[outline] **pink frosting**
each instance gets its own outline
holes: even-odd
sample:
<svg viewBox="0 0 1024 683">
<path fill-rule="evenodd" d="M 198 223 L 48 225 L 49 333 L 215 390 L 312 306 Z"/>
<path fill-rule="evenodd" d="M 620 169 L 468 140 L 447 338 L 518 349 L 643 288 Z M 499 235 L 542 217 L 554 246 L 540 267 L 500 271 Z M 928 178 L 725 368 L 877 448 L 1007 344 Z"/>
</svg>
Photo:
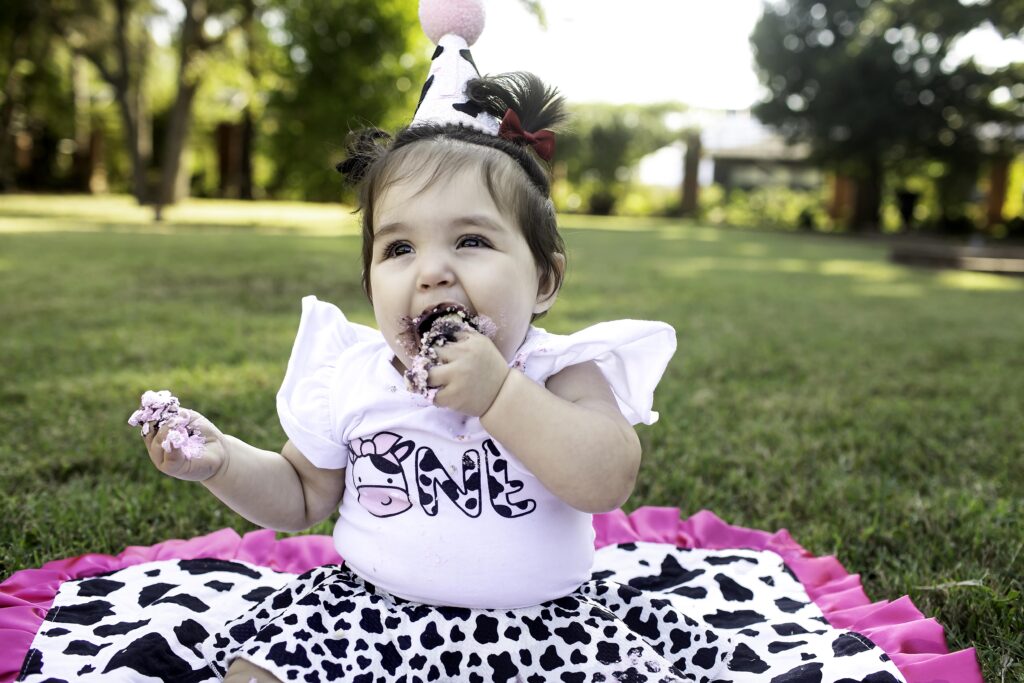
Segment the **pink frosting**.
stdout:
<svg viewBox="0 0 1024 683">
<path fill-rule="evenodd" d="M 906 595 L 893 601 L 870 602 L 857 575 L 850 575 L 833 556 L 815 557 L 802 548 L 784 529 L 773 533 L 729 525 L 706 509 L 682 520 L 677 508 L 643 507 L 628 515 L 620 510 L 594 516 L 595 547 L 627 542 L 660 542 L 687 548 L 771 550 L 780 555 L 833 626 L 862 633 L 887 652 L 909 683 L 984 683 L 973 647 L 949 654 L 941 624 L 924 617 Z M 224 529 L 188 540 L 170 540 L 151 546 L 130 546 L 116 556 L 92 554 L 52 561 L 37 569 L 27 569 L 16 572 L 0 585 L 0 683 L 14 682 L 24 658 L 63 581 L 93 576 L 146 562 L 178 558 L 212 558 L 243 561 L 297 574 L 320 565 L 341 561 L 329 536 L 310 535 L 278 539 L 271 530 L 252 531 L 241 537 L 232 529 Z"/>
</svg>

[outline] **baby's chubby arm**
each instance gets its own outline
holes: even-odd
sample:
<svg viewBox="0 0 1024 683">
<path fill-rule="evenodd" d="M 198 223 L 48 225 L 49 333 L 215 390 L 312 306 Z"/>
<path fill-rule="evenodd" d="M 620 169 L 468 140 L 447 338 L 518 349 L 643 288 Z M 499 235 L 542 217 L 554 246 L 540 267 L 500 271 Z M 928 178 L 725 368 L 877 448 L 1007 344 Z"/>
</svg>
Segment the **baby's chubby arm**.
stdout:
<svg viewBox="0 0 1024 683">
<path fill-rule="evenodd" d="M 151 460 L 160 471 L 176 478 L 200 482 L 231 509 L 257 525 L 280 531 L 301 531 L 330 516 L 337 508 L 344 490 L 345 469 L 334 470 L 317 468 L 288 440 L 280 453 L 257 448 L 221 431 L 207 419 L 191 410 L 190 426 L 197 428 L 206 439 L 202 457 L 188 460 L 175 448 L 169 454 L 160 446 L 168 429 L 166 425 L 144 437 Z"/>
<path fill-rule="evenodd" d="M 457 343 L 443 346 L 438 357 L 445 363 L 430 370 L 430 384 L 440 386 L 435 403 L 479 417 L 487 432 L 513 453 L 551 492 L 573 507 L 586 512 L 604 512 L 621 506 L 632 492 L 640 465 L 641 447 L 635 431 L 621 413 L 605 377 L 593 361 L 570 366 L 550 377 L 545 386 L 540 386 L 521 372 L 511 371 L 493 343 L 482 335 L 470 330 L 459 334 Z"/>
</svg>

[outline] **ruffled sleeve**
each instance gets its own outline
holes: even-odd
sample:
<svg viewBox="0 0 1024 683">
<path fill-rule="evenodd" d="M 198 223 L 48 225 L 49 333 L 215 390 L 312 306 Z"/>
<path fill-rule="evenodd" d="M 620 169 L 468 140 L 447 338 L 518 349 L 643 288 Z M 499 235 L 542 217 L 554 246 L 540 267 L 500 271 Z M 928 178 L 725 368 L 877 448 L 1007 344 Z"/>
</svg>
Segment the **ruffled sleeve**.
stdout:
<svg viewBox="0 0 1024 683">
<path fill-rule="evenodd" d="M 566 367 L 592 360 L 600 368 L 611 388 L 622 413 L 631 424 L 652 424 L 658 420 L 658 413 L 652 410 L 654 391 L 676 349 L 675 329 L 663 322 L 635 320 L 620 320 L 599 323 L 570 335 L 554 335 L 539 329 L 532 330 L 515 362 L 528 376 L 541 383 Z"/>
<path fill-rule="evenodd" d="M 318 300 L 313 295 L 302 299 L 302 312 L 298 330 L 283 383 L 277 395 L 277 409 L 282 428 L 301 453 L 317 467 L 332 469 L 344 468 L 347 463 L 347 451 L 336 434 L 333 409 L 332 392 L 343 352 L 358 343 L 379 340 L 381 334 L 372 328 L 349 322 L 336 306 Z"/>
</svg>

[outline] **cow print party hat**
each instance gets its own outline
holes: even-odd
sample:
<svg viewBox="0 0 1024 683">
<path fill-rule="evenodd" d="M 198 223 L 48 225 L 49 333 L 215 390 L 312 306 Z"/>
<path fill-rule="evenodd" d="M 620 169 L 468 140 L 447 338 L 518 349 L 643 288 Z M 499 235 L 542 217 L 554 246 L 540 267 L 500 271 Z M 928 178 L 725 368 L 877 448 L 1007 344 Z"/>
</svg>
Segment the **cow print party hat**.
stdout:
<svg viewBox="0 0 1024 683">
<path fill-rule="evenodd" d="M 480 75 L 468 48 L 477 41 L 484 28 L 485 16 L 482 0 L 419 0 L 419 18 L 424 31 L 436 46 L 427 80 L 424 84 L 412 125 L 425 123 L 448 124 L 462 124 L 491 135 L 498 135 L 500 121 L 466 96 L 466 84 Z"/>
</svg>

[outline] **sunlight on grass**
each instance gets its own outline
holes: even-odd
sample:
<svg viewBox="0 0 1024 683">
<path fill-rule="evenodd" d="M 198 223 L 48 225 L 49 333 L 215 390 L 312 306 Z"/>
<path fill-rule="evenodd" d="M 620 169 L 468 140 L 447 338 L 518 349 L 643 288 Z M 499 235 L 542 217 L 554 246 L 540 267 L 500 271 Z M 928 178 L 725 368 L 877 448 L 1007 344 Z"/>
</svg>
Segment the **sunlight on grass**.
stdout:
<svg viewBox="0 0 1024 683">
<path fill-rule="evenodd" d="M 895 298 L 917 298 L 922 297 L 925 293 L 924 288 L 918 284 L 908 283 L 895 283 L 889 282 L 884 284 L 879 284 L 865 285 L 853 288 L 852 293 L 868 297 Z"/>
<path fill-rule="evenodd" d="M 935 279 L 941 286 L 954 289 L 977 291 L 1024 291 L 1024 279 L 1002 275 L 961 271 L 943 271 L 937 275 Z"/>
<path fill-rule="evenodd" d="M 806 260 L 798 259 L 777 259 L 778 270 L 782 272 L 795 273 L 805 273 L 811 271 L 811 263 Z"/>
<path fill-rule="evenodd" d="M 79 195 L 22 195 L 0 195 L 0 213 L 8 215 L 35 217 L 73 216 L 84 221 L 107 220 L 118 222 L 143 223 L 151 221 L 153 216 L 152 208 L 140 206 L 130 195 L 83 196 Z"/>
<path fill-rule="evenodd" d="M 788 258 L 743 258 L 721 257 L 694 257 L 682 259 L 668 263 L 662 262 L 659 266 L 661 273 L 671 276 L 691 277 L 713 271 L 725 271 L 779 273 L 799 274 L 804 273 L 811 273 L 815 270 L 814 262 L 802 259 Z M 853 269 L 843 273 L 841 268 L 832 268 L 825 274 L 836 275 L 856 275 Z M 817 271 L 825 272 L 825 266 L 818 266 Z"/>
<path fill-rule="evenodd" d="M 632 232 L 637 231 L 650 231 L 672 223 L 674 219 L 660 218 L 645 218 L 614 216 L 585 216 L 573 214 L 559 214 L 558 219 L 558 229 L 581 230 L 618 231 Z"/>
<path fill-rule="evenodd" d="M 139 205 L 129 196 L 109 196 L 103 197 L 11 195 L 0 198 L 0 233 L 83 232 L 115 232 L 170 233 L 180 230 L 204 230 L 222 228 L 243 228 L 257 233 L 278 234 L 353 235 L 360 231 L 359 221 L 350 207 L 335 203 L 259 202 L 231 200 L 189 199 L 166 209 L 162 223 L 155 223 L 152 208 Z"/>
<path fill-rule="evenodd" d="M 882 262 L 833 259 L 823 261 L 817 270 L 822 274 L 854 277 L 873 282 L 891 282 L 906 275 L 905 269 Z"/>
<path fill-rule="evenodd" d="M 319 232 L 329 230 L 349 232 L 358 229 L 358 220 L 352 213 L 351 207 L 333 203 L 320 204 L 293 202 L 258 202 L 215 200 L 190 200 L 168 210 L 167 216 L 170 221 L 181 224 L 204 224 L 209 223 L 229 225 L 270 226 L 291 226 L 300 227 L 305 231 Z"/>
<path fill-rule="evenodd" d="M 278 362 L 201 363 L 191 366 L 184 364 L 154 372 L 145 370 L 115 371 L 108 369 L 98 372 L 44 379 L 23 385 L 31 391 L 45 395 L 54 391 L 66 396 L 87 397 L 95 393 L 121 394 L 126 397 L 125 420 L 137 406 L 130 402 L 138 399 L 144 391 L 168 389 L 196 408 L 202 410 L 195 402 L 195 397 L 250 392 L 256 387 L 267 391 L 266 396 L 271 397 L 284 375 L 286 364 L 283 360 Z"/>
<path fill-rule="evenodd" d="M 799 260 L 791 259 L 780 260 L 776 259 L 752 259 L 721 257 L 694 257 L 667 263 L 659 264 L 659 270 L 665 275 L 683 277 L 694 277 L 708 272 L 721 271 L 754 272 L 806 272 L 808 268 L 798 266 Z"/>
<path fill-rule="evenodd" d="M 737 253 L 744 256 L 764 256 L 768 255 L 769 251 L 765 245 L 751 242 L 745 242 L 736 246 L 734 250 Z"/>
<path fill-rule="evenodd" d="M 677 225 L 667 228 L 663 228 L 658 231 L 659 239 L 668 240 L 688 240 L 704 242 L 717 242 L 721 240 L 723 232 L 715 228 L 705 227 L 697 227 L 681 225 Z"/>
<path fill-rule="evenodd" d="M 21 234 L 55 232 L 114 232 L 113 226 L 104 221 L 103 223 L 50 217 L 22 217 L 0 216 L 0 234 Z M 126 230 L 134 232 L 140 231 L 136 225 L 126 226 Z"/>
<path fill-rule="evenodd" d="M 112 233 L 148 235 L 162 234 L 169 235 L 189 231 L 193 232 L 201 228 L 211 229 L 226 228 L 236 229 L 243 228 L 254 233 L 263 232 L 298 232 L 294 231 L 265 229 L 258 227 L 219 225 L 209 225 L 200 226 L 166 222 L 159 223 L 149 222 L 124 222 L 116 223 L 103 219 L 88 220 L 56 216 L 52 217 L 37 217 L 0 218 L 0 234 L 87 233 Z"/>
</svg>

